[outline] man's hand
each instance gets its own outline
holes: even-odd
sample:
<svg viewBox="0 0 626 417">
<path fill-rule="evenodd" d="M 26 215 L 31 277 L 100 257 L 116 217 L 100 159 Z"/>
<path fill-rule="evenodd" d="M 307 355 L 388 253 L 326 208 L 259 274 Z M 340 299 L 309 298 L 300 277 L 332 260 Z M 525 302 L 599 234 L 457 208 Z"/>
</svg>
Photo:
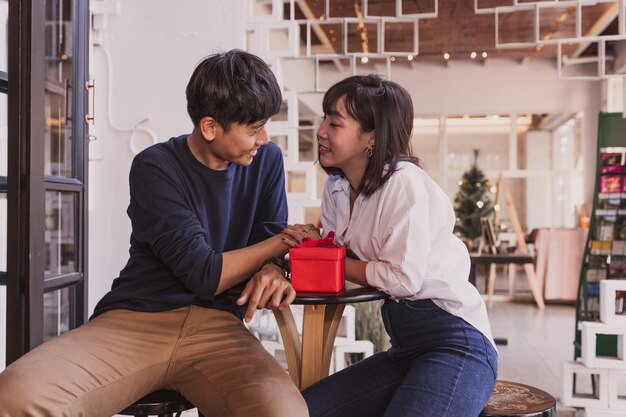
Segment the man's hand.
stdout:
<svg viewBox="0 0 626 417">
<path fill-rule="evenodd" d="M 282 310 L 292 303 L 296 295 L 295 291 L 289 282 L 285 279 L 283 270 L 278 266 L 271 264 L 266 264 L 250 279 L 241 295 L 236 302 L 239 305 L 249 304 L 244 317 L 245 322 L 250 322 L 257 308 L 278 308 Z"/>
</svg>

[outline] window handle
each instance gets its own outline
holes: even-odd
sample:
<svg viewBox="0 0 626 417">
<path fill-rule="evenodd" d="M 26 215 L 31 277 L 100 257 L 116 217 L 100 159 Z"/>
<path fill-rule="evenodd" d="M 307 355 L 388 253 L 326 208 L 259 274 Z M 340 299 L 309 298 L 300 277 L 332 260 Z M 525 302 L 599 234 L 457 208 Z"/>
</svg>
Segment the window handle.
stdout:
<svg viewBox="0 0 626 417">
<path fill-rule="evenodd" d="M 70 121 L 71 123 L 72 118 L 70 115 L 70 91 L 72 88 L 72 84 L 71 86 L 70 81 L 67 77 L 65 80 L 65 122 L 66 126 Z"/>
<path fill-rule="evenodd" d="M 85 116 L 85 121 L 86 123 L 90 123 L 90 121 L 92 125 L 95 125 L 95 105 L 96 99 L 95 95 L 96 89 L 95 84 L 95 80 L 90 80 L 85 83 L 85 88 L 87 92 L 92 91 L 91 98 L 91 112 L 87 113 Z"/>
</svg>

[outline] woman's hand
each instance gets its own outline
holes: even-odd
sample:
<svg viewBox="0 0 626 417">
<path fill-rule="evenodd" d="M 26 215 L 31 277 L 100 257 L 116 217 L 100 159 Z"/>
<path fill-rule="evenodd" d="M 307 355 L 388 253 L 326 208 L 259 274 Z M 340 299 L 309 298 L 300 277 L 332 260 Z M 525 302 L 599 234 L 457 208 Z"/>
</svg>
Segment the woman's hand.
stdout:
<svg viewBox="0 0 626 417">
<path fill-rule="evenodd" d="M 293 225 L 289 225 L 281 232 L 288 237 L 283 237 L 283 241 L 290 246 L 293 247 L 302 242 L 303 238 L 310 238 L 314 240 L 318 240 L 321 239 L 320 231 L 312 224 L 297 224 Z"/>
</svg>

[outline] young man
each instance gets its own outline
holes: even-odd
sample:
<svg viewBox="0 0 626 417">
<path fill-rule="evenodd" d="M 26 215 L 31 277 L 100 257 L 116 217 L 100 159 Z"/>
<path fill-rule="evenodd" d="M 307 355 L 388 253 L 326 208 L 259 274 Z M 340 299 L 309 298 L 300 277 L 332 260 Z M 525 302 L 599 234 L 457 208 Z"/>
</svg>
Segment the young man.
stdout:
<svg viewBox="0 0 626 417">
<path fill-rule="evenodd" d="M 162 388 L 177 390 L 208 416 L 307 416 L 307 407 L 289 376 L 242 324 L 241 317 L 249 320 L 257 307 L 286 308 L 296 295 L 274 258 L 287 252 L 280 233 L 286 225 L 287 211 L 281 150 L 269 142 L 263 125 L 280 109 L 281 93 L 272 72 L 261 59 L 238 49 L 208 57 L 197 66 L 187 86 L 187 108 L 194 125 L 193 132 L 150 147 L 135 157 L 130 172 L 130 204 L 127 211 L 132 223 L 130 259 L 107 295 L 99 302 L 89 322 L 38 347 L 8 367 L 0 376 L 0 416 L 89 416 L 111 416 L 144 395 Z M 224 291 L 250 278 L 241 297 L 235 302 L 224 295 Z"/>
</svg>

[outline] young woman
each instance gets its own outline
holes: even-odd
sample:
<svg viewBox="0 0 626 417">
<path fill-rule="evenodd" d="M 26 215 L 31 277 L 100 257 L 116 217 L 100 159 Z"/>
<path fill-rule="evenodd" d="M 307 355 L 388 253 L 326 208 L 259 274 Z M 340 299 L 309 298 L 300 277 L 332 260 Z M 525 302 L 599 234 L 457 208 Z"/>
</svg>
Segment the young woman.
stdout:
<svg viewBox="0 0 626 417">
<path fill-rule="evenodd" d="M 455 217 L 450 200 L 437 184 L 421 169 L 418 159 L 411 155 L 410 142 L 413 120 L 413 106 L 408 92 L 398 84 L 373 75 L 349 77 L 330 88 L 324 96 L 323 105 L 324 117 L 317 134 L 319 145 L 319 162 L 329 175 L 322 201 L 322 228 L 324 235 L 335 230 L 336 243 L 345 245 L 359 259 L 346 259 L 346 279 L 359 284 L 373 286 L 392 296 L 382 307 L 382 318 L 392 346 L 388 351 L 377 354 L 327 378 L 310 387 L 303 392 L 311 416 L 372 416 L 477 417 L 488 400 L 497 378 L 497 356 L 484 303 L 478 292 L 468 281 L 470 262 L 466 247 L 453 233 Z M 319 232 L 311 225 L 295 225 L 287 227 L 288 241 L 292 246 L 305 237 L 320 238 Z"/>
</svg>

